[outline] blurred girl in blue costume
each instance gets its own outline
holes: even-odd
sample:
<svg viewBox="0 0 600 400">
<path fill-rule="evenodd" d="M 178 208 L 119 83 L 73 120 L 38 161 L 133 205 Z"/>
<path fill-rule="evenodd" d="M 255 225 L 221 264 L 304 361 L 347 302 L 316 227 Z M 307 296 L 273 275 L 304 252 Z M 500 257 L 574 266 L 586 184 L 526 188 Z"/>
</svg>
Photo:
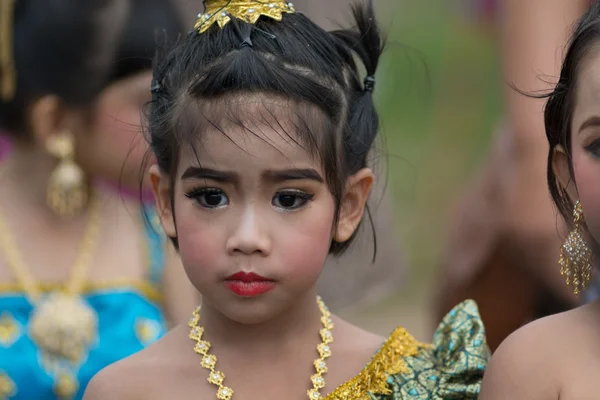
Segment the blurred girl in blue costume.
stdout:
<svg viewBox="0 0 600 400">
<path fill-rule="evenodd" d="M 354 7 L 355 29 L 325 32 L 284 1 L 211 0 L 188 39 L 160 57 L 155 68 L 148 134 L 157 164 L 151 167 L 151 179 L 163 228 L 179 250 L 187 276 L 203 296 L 202 306 L 193 310 L 189 324 L 176 327 L 154 345 L 104 370 L 89 384 L 85 399 L 318 399 L 339 400 L 366 399 L 476 399 L 489 353 L 476 305 L 470 301 L 459 305 L 446 317 L 436 333 L 432 345 L 420 343 L 400 326 L 387 339 L 364 331 L 332 315 L 314 288 L 328 254 L 341 255 L 350 245 L 365 214 L 365 205 L 375 178 L 366 160 L 377 135 L 379 121 L 373 98 L 375 74 L 383 45 L 370 0 Z M 355 56 L 366 69 L 366 76 L 360 73 Z"/>
<path fill-rule="evenodd" d="M 0 399 L 80 399 L 89 380 L 100 369 L 147 346 L 166 332 L 168 319 L 178 322 L 184 313 L 195 300 L 194 292 L 180 285 L 182 273 L 172 252 L 168 253 L 166 240 L 143 220 L 139 204 L 123 200 L 117 192 L 95 184 L 99 180 L 115 181 L 120 174 L 125 182 L 138 182 L 139 175 L 121 166 L 138 133 L 140 105 L 147 102 L 156 28 L 162 28 L 175 37 L 180 29 L 175 9 L 168 1 L 80 0 L 0 0 L 0 95 L 0 127 L 11 138 L 12 148 L 0 167 Z M 117 140 L 122 144 L 122 154 L 108 151 Z"/>
</svg>

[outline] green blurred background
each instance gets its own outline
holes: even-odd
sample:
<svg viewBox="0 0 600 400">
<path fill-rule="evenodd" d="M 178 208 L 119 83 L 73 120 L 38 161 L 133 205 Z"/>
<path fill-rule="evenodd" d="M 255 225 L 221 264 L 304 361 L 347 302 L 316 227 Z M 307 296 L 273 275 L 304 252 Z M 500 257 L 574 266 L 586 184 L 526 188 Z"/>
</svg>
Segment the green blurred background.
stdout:
<svg viewBox="0 0 600 400">
<path fill-rule="evenodd" d="M 398 293 L 375 306 L 349 313 L 346 317 L 359 324 L 371 327 L 383 334 L 400 323 L 424 341 L 431 333 L 434 323 L 431 312 L 435 278 L 445 240 L 448 220 L 453 206 L 488 154 L 489 141 L 501 118 L 502 112 L 502 98 L 496 33 L 493 24 L 470 11 L 473 5 L 464 2 L 435 0 L 419 1 L 392 0 L 387 2 L 376 2 L 381 19 L 389 33 L 388 47 L 378 73 L 377 100 L 381 113 L 385 143 L 383 157 L 387 157 L 388 190 L 395 206 L 395 216 L 408 269 L 407 283 Z"/>
</svg>

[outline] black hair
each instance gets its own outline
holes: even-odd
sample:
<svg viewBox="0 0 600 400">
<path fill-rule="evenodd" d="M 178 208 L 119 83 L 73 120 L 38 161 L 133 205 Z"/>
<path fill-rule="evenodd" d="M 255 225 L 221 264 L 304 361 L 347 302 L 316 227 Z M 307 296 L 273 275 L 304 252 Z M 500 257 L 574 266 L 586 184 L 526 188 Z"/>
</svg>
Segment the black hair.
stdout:
<svg viewBox="0 0 600 400">
<path fill-rule="evenodd" d="M 131 0 L 130 11 L 121 36 L 115 58 L 116 61 L 109 78 L 109 84 L 143 72 L 152 70 L 158 39 L 166 37 L 175 40 L 184 30 L 182 18 L 173 0 Z"/>
<path fill-rule="evenodd" d="M 70 105 L 85 105 L 91 102 L 102 89 L 107 78 L 114 53 L 114 44 L 120 32 L 119 25 L 126 11 L 126 3 L 121 0 L 55 0 L 50 2 L 46 0 L 15 0 L 12 50 L 16 72 L 16 94 L 10 101 L 0 101 L 0 126 L 18 139 L 27 139 L 27 114 L 30 104 L 42 95 L 54 94 Z"/>
<path fill-rule="evenodd" d="M 13 48 L 17 82 L 17 92 L 12 100 L 0 103 L 0 126 L 17 139 L 28 139 L 27 114 L 28 106 L 42 95 L 53 94 L 69 105 L 85 107 L 91 105 L 108 85 L 120 80 L 144 71 L 151 71 L 157 44 L 157 33 L 176 38 L 183 30 L 183 23 L 176 7 L 172 0 L 30 0 L 16 0 L 14 14 L 14 39 Z"/>
<path fill-rule="evenodd" d="M 571 179 L 575 180 L 572 167 L 572 120 L 575 103 L 575 93 L 578 81 L 578 76 L 583 60 L 600 40 L 600 1 L 595 1 L 578 22 L 569 41 L 561 69 L 559 80 L 552 92 L 547 95 L 538 96 L 548 98 L 544 113 L 544 118 L 546 133 L 550 148 L 548 156 L 547 177 L 550 192 L 554 202 L 561 214 L 567 222 L 572 222 L 572 215 L 574 204 L 570 198 L 565 187 L 561 185 L 553 170 L 554 152 L 557 146 L 562 146 L 568 156 Z"/>
<path fill-rule="evenodd" d="M 153 100 L 149 109 L 148 139 L 160 169 L 174 182 L 182 144 L 192 145 L 204 127 L 218 127 L 214 115 L 228 113 L 230 119 L 251 131 L 244 125 L 240 116 L 231 116 L 231 101 L 244 96 L 265 96 L 282 99 L 291 104 L 294 115 L 286 117 L 294 129 L 294 137 L 290 136 L 320 160 L 325 172 L 325 180 L 336 202 L 338 213 L 347 178 L 367 166 L 367 156 L 371 149 L 379 129 L 379 118 L 373 99 L 374 77 L 385 42 L 377 25 L 372 0 L 354 4 L 352 8 L 356 26 L 352 29 L 327 32 L 300 13 L 285 13 L 281 22 L 262 16 L 254 26 L 236 18 L 222 28 L 215 24 L 203 33 L 191 32 L 181 44 L 159 56 L 154 69 Z M 202 120 L 196 126 L 190 127 L 185 108 L 190 104 L 197 106 L 193 113 Z M 332 242 L 330 252 L 335 255 L 343 253 L 352 242 L 353 238 L 344 243 Z M 362 75 L 356 62 L 356 57 L 363 63 L 366 74 Z M 267 108 L 270 117 L 278 123 L 276 112 Z M 178 238 L 172 238 L 176 247 Z"/>
</svg>

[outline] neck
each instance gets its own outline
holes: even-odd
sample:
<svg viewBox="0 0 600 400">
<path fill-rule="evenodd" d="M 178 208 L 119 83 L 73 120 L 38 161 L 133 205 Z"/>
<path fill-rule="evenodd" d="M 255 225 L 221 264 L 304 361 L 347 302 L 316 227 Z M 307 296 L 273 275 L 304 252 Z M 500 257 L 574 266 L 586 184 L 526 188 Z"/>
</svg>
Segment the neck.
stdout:
<svg viewBox="0 0 600 400">
<path fill-rule="evenodd" d="M 204 327 L 208 339 L 218 346 L 225 346 L 231 350 L 247 353 L 260 353 L 264 355 L 264 351 L 271 351 L 275 347 L 281 347 L 293 346 L 300 341 L 306 341 L 307 337 L 319 338 L 318 332 L 321 328 L 320 313 L 316 300 L 316 290 L 310 290 L 292 306 L 274 318 L 260 324 L 244 324 L 231 320 L 216 309 L 207 301 L 203 300 L 200 325 Z"/>
</svg>

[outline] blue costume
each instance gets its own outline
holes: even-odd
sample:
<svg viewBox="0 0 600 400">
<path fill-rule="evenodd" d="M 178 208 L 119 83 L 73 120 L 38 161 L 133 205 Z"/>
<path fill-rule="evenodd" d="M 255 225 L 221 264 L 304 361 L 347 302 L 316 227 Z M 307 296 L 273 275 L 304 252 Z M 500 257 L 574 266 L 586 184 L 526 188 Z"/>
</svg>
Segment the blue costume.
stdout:
<svg viewBox="0 0 600 400">
<path fill-rule="evenodd" d="M 82 297 L 97 314 L 97 334 L 93 344 L 77 362 L 48 361 L 31 337 L 28 325 L 34 308 L 29 301 L 19 284 L 0 284 L 0 399 L 81 399 L 87 385 L 93 376 L 103 368 L 144 348 L 166 333 L 167 327 L 161 306 L 161 286 L 166 258 L 164 237 L 156 229 L 148 228 L 146 232 L 148 255 L 147 279 L 137 282 L 111 282 L 87 285 Z M 57 292 L 61 287 L 40 284 L 44 293 Z"/>
</svg>

